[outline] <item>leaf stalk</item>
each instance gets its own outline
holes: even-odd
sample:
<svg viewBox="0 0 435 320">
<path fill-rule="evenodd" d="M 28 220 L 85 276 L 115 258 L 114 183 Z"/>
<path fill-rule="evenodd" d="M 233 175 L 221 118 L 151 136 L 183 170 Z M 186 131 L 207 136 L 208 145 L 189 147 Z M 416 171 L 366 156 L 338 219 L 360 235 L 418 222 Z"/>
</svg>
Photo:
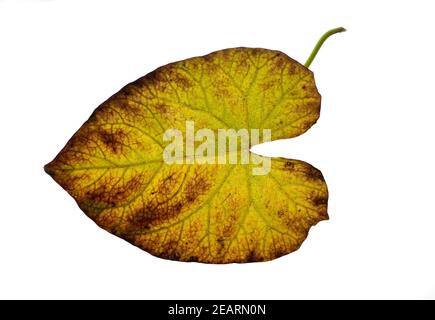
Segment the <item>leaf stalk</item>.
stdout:
<svg viewBox="0 0 435 320">
<path fill-rule="evenodd" d="M 309 68 L 309 67 L 320 49 L 325 41 L 331 36 L 337 33 L 343 32 L 347 30 L 346 29 L 342 27 L 338 27 L 340 28 L 335 28 L 330 30 L 323 34 L 316 44 L 310 55 L 304 65 L 305 67 Z"/>
</svg>

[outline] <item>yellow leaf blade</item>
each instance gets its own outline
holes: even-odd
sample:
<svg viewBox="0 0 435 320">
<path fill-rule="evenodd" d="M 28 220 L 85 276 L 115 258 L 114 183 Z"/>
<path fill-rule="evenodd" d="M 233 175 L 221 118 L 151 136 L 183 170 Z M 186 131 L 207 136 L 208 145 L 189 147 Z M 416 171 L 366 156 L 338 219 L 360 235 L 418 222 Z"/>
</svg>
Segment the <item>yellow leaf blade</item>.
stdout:
<svg viewBox="0 0 435 320">
<path fill-rule="evenodd" d="M 279 257 L 297 249 L 305 239 L 311 226 L 327 218 L 327 188 L 321 173 L 309 164 L 298 160 L 273 159 L 269 175 L 251 175 L 255 164 L 168 164 L 163 161 L 162 153 L 167 143 L 163 139 L 164 132 L 171 127 L 186 135 L 186 121 L 194 121 L 196 128 L 207 128 L 216 133 L 220 129 L 271 129 L 272 139 L 290 138 L 303 133 L 318 120 L 320 109 L 320 100 L 311 71 L 281 52 L 263 49 L 235 48 L 215 52 L 203 57 L 196 57 L 164 66 L 128 85 L 97 108 L 88 121 L 80 128 L 54 160 L 45 167 L 46 171 L 75 199 L 83 211 L 101 227 L 156 256 L 174 260 L 219 263 L 266 261 Z"/>
</svg>

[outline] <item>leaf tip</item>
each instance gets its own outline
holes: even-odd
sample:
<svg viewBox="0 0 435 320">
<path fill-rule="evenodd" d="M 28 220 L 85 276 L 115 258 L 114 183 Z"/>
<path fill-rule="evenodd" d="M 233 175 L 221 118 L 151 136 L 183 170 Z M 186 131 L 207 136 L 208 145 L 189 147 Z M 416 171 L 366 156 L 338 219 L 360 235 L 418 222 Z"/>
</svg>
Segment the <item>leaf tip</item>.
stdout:
<svg viewBox="0 0 435 320">
<path fill-rule="evenodd" d="M 51 162 L 49 163 L 44 165 L 43 168 L 46 173 L 51 176 L 52 175 Z"/>
</svg>

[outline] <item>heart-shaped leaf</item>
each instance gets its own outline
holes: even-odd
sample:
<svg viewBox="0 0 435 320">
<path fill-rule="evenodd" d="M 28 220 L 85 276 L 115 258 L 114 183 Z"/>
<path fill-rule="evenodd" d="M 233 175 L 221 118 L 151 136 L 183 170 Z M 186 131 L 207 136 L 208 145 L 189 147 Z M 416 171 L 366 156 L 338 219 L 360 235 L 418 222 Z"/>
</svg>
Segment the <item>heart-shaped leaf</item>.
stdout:
<svg viewBox="0 0 435 320">
<path fill-rule="evenodd" d="M 272 140 L 294 137 L 308 130 L 318 119 L 320 110 L 320 96 L 316 88 L 312 72 L 283 53 L 266 49 L 234 48 L 219 51 L 203 56 L 168 64 L 129 84 L 98 107 L 52 162 L 45 166 L 45 170 L 75 199 L 82 210 L 101 227 L 156 256 L 174 260 L 213 263 L 247 262 L 271 260 L 298 249 L 306 237 L 311 226 L 327 218 L 327 187 L 320 171 L 302 161 L 252 156 L 250 162 L 224 163 L 215 159 L 222 156 L 227 160 L 231 157 L 228 150 L 208 150 L 209 161 L 195 161 L 202 140 L 191 133 L 189 129 L 208 129 L 214 140 L 223 129 L 246 130 L 270 130 Z M 181 151 L 183 156 L 168 164 L 163 155 L 171 143 L 168 139 L 167 129 L 173 130 L 185 145 Z M 248 145 L 240 144 L 236 151 L 242 153 L 260 140 L 251 139 Z M 262 174 L 255 174 L 255 170 L 262 166 L 266 169 Z"/>
</svg>

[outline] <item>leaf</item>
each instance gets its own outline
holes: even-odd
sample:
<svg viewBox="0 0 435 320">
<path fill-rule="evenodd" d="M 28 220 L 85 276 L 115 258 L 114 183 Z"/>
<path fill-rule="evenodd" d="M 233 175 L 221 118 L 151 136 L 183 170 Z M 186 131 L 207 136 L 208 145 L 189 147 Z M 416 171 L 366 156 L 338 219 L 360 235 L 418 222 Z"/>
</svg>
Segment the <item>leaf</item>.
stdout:
<svg viewBox="0 0 435 320">
<path fill-rule="evenodd" d="M 45 170 L 75 199 L 82 210 L 101 227 L 158 257 L 175 260 L 212 263 L 250 262 L 271 260 L 298 249 L 307 236 L 309 229 L 319 221 L 327 219 L 327 187 L 320 171 L 303 161 L 274 158 L 268 175 L 252 175 L 255 164 L 168 164 L 163 161 L 162 153 L 168 142 L 162 139 L 167 128 L 176 128 L 186 136 L 186 121 L 194 121 L 196 128 L 208 128 L 216 132 L 220 129 L 271 129 L 272 139 L 294 138 L 307 130 L 318 120 L 320 109 L 320 96 L 316 88 L 312 72 L 283 53 L 266 49 L 232 48 L 169 64 L 159 68 L 125 87 L 98 107 L 52 162 L 45 166 Z M 268 159 L 258 156 L 263 162 Z"/>
</svg>

